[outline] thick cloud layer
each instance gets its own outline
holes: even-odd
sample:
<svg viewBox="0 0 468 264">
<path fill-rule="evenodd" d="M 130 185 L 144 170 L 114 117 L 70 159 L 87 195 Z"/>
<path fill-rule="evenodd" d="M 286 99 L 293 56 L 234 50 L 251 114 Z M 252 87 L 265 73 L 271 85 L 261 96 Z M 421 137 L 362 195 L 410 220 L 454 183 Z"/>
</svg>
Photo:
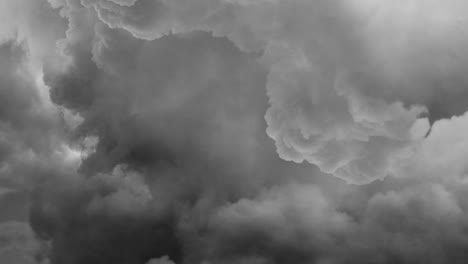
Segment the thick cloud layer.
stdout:
<svg viewBox="0 0 468 264">
<path fill-rule="evenodd" d="M 468 248 L 466 188 L 466 133 L 468 129 L 466 77 L 465 30 L 467 4 L 460 0 L 369 1 L 243 0 L 21 0 L 0 0 L 0 16 L 6 18 L 0 29 L 2 43 L 0 53 L 0 262 L 11 263 L 215 264 L 406 263 L 465 263 Z"/>
<path fill-rule="evenodd" d="M 460 69 L 467 63 L 463 48 L 465 42 L 462 11 L 467 7 L 462 1 L 453 0 L 442 5 L 430 0 L 403 3 L 359 1 L 223 1 L 217 0 L 195 1 L 103 1 L 82 1 L 83 5 L 96 12 L 97 17 L 109 27 L 127 30 L 137 38 L 156 39 L 168 34 L 204 30 L 212 32 L 216 36 L 225 36 L 244 51 L 264 51 L 263 59 L 270 69 L 267 85 L 271 106 L 267 113 L 268 133 L 275 141 L 279 155 L 284 159 L 298 162 L 307 161 L 321 168 L 324 172 L 332 174 L 352 183 L 363 184 L 392 174 L 391 168 L 401 157 L 401 153 L 413 147 L 429 130 L 426 119 L 419 119 L 428 113 L 432 122 L 440 118 L 463 113 L 467 94 L 462 87 L 466 85 L 465 74 Z"/>
<path fill-rule="evenodd" d="M 46 2 L 36 1 L 0 1 L 0 137 L 0 262 L 5 264 L 34 263 L 46 263 L 47 259 L 45 255 L 46 246 L 39 242 L 28 224 L 28 213 L 30 202 L 29 192 L 41 178 L 53 171 L 69 170 L 76 167 L 76 160 L 69 147 L 64 144 L 63 132 L 59 111 L 53 107 L 48 98 L 48 92 L 42 81 L 41 61 L 46 56 L 54 52 L 55 42 L 64 36 L 59 33 L 67 28 L 65 22 Z"/>
</svg>

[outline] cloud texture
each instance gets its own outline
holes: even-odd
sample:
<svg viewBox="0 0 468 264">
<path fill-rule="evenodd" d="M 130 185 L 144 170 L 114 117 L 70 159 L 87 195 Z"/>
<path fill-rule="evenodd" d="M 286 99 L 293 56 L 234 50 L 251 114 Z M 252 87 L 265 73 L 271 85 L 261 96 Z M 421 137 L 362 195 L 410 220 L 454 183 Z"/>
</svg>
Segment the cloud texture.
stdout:
<svg viewBox="0 0 468 264">
<path fill-rule="evenodd" d="M 464 263 L 468 250 L 466 156 L 468 152 L 467 77 L 467 4 L 460 0 L 439 1 L 295 0 L 0 0 L 0 17 L 5 18 L 0 29 L 0 189 L 0 226 L 0 263 L 94 264 L 100 263 L 127 264 L 221 264 Z"/>
<path fill-rule="evenodd" d="M 321 168 L 324 172 L 333 174 L 351 183 L 364 184 L 392 173 L 391 168 L 401 156 L 400 152 L 412 148 L 428 131 L 429 127 L 424 117 L 428 112 L 431 120 L 463 113 L 466 108 L 460 99 L 467 96 L 462 88 L 466 82 L 464 75 L 460 70 L 466 63 L 466 57 L 463 53 L 464 18 L 460 10 L 467 7 L 460 1 L 451 1 L 442 5 L 435 1 L 413 1 L 409 3 L 392 3 L 388 1 L 271 1 L 207 1 L 83 1 L 83 6 L 95 11 L 99 20 L 111 28 L 124 29 L 137 38 L 153 40 L 172 33 L 183 33 L 199 30 L 211 31 L 215 36 L 226 37 L 244 52 L 263 51 L 263 60 L 269 69 L 266 87 L 271 105 L 266 114 L 269 136 L 274 139 L 280 156 L 285 159 L 298 162 L 307 161 Z"/>
</svg>

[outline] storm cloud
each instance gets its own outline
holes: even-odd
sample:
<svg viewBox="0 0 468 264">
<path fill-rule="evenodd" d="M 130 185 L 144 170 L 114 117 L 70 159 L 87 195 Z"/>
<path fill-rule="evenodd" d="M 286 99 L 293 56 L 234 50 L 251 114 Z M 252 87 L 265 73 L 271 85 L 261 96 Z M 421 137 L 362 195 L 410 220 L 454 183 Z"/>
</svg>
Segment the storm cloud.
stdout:
<svg viewBox="0 0 468 264">
<path fill-rule="evenodd" d="M 0 262 L 9 264 L 26 263 L 70 264 L 217 264 L 466 263 L 468 245 L 467 157 L 468 107 L 466 33 L 468 5 L 460 0 L 367 1 L 253 0 L 0 0 Z"/>
</svg>

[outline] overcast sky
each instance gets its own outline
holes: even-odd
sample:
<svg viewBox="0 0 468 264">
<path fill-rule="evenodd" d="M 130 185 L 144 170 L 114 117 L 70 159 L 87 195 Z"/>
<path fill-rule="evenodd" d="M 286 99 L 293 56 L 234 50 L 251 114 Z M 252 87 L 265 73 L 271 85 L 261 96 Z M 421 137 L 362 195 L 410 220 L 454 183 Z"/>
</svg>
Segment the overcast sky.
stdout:
<svg viewBox="0 0 468 264">
<path fill-rule="evenodd" d="M 0 0 L 0 264 L 420 264 L 468 263 L 468 2 L 462 0 L 31 0 Z"/>
</svg>

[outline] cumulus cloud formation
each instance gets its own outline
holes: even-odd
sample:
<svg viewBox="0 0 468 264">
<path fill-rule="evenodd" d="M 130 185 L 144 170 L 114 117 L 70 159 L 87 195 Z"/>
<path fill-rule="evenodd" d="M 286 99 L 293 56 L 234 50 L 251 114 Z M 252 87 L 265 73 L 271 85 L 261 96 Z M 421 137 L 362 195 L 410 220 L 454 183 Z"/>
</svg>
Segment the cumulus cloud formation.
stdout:
<svg viewBox="0 0 468 264">
<path fill-rule="evenodd" d="M 0 0 L 0 189 L 0 263 L 218 264 L 463 263 L 468 256 L 466 164 L 468 120 L 467 58 L 466 4 L 460 0 L 367 1 L 289 0 Z"/>
</svg>

